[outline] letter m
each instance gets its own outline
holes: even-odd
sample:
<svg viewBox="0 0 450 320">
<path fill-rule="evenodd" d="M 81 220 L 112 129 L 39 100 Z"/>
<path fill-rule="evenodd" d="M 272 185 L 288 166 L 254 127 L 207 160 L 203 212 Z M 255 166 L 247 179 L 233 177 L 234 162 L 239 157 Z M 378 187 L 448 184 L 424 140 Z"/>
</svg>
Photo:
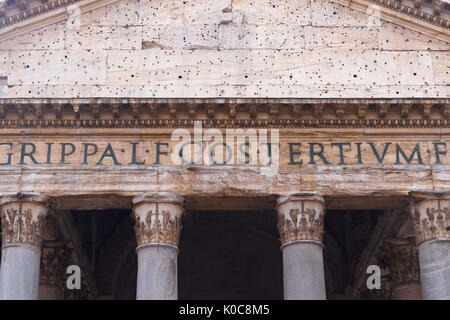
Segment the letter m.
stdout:
<svg viewBox="0 0 450 320">
<path fill-rule="evenodd" d="M 419 164 L 423 164 L 419 146 L 419 143 L 417 143 L 414 149 L 409 157 L 407 157 L 407 156 L 398 143 L 396 145 L 396 163 L 394 164 L 401 164 L 400 159 L 400 155 L 402 156 L 405 161 L 409 164 L 410 164 L 416 154 L 417 154 L 418 162 Z"/>
</svg>

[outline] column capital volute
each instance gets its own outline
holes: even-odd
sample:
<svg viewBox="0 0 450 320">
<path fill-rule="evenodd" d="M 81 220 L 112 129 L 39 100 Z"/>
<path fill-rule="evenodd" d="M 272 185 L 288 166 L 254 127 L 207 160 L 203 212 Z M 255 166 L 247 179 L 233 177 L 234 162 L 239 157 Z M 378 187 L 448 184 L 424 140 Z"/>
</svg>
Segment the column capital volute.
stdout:
<svg viewBox="0 0 450 320">
<path fill-rule="evenodd" d="M 410 213 L 413 220 L 417 238 L 417 244 L 419 245 L 425 242 L 433 240 L 450 240 L 450 191 L 412 191 L 409 193 L 410 199 Z"/>
<path fill-rule="evenodd" d="M 294 201 L 314 201 L 322 204 L 323 206 L 325 203 L 325 201 L 322 195 L 318 193 L 310 192 L 294 192 L 296 193 L 291 193 L 279 195 L 277 199 L 276 208 L 286 203 Z"/>
<path fill-rule="evenodd" d="M 143 194 L 135 196 L 132 200 L 132 203 L 134 207 L 135 207 L 140 204 L 145 203 L 166 203 L 173 204 L 183 206 L 184 202 L 184 198 L 181 196 L 175 194 L 167 193 L 149 193 L 147 194 Z"/>
<path fill-rule="evenodd" d="M 138 248 L 145 246 L 159 244 L 166 244 L 178 247 L 179 238 L 181 230 L 181 220 L 184 213 L 184 198 L 180 196 L 168 193 L 153 193 L 149 194 L 144 194 L 136 196 L 133 200 L 133 211 L 132 216 L 135 221 L 135 229 Z"/>
<path fill-rule="evenodd" d="M 427 200 L 450 200 L 450 191 L 437 191 L 434 190 L 430 191 L 411 191 L 409 192 L 409 196 L 412 201 L 417 202 Z"/>
<path fill-rule="evenodd" d="M 19 193 L 15 193 L 5 194 L 1 196 L 0 197 L 0 206 L 13 202 L 29 202 L 39 204 L 41 204 L 45 206 L 48 206 L 50 200 L 49 196 L 39 194 L 29 193 L 25 193 L 17 192 Z"/>
<path fill-rule="evenodd" d="M 278 227 L 280 234 L 280 239 L 282 247 L 295 242 L 303 241 L 312 242 L 321 244 L 323 235 L 323 225 L 325 210 L 325 202 L 323 198 L 320 194 L 311 192 L 306 192 L 281 195 L 277 200 L 276 208 L 278 212 Z"/>
<path fill-rule="evenodd" d="M 402 238 L 397 237 L 393 238 L 385 238 L 384 243 L 380 250 L 378 257 L 381 266 L 389 268 L 394 288 L 395 287 L 405 284 L 414 283 L 420 283 L 420 276 L 418 256 L 418 252 L 416 244 L 416 239 L 413 237 L 408 237 Z"/>
<path fill-rule="evenodd" d="M 44 195 L 27 193 L 4 194 L 0 199 L 0 216 L 2 228 L 2 246 L 21 245 L 25 244 L 37 246 L 41 245 L 42 240 L 47 217 L 49 210 L 48 203 L 49 197 Z"/>
</svg>

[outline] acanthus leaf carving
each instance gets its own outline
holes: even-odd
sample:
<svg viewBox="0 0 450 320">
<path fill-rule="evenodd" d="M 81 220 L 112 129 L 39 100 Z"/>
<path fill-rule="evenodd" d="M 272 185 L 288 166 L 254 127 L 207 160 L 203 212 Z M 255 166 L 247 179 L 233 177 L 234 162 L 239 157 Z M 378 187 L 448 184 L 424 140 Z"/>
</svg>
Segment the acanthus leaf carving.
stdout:
<svg viewBox="0 0 450 320">
<path fill-rule="evenodd" d="M 284 214 L 283 212 L 279 212 L 278 217 L 278 227 L 280 234 L 280 238 L 282 245 L 292 241 L 301 240 L 311 240 L 319 242 L 322 242 L 323 232 L 324 209 L 319 210 L 315 208 L 306 208 L 302 205 L 297 208 L 289 210 L 288 214 Z M 303 202 L 308 200 L 299 200 Z"/>
<path fill-rule="evenodd" d="M 418 244 L 420 244 L 426 241 L 442 238 L 450 238 L 450 202 L 445 199 L 437 199 L 433 200 L 426 200 L 425 206 L 420 206 L 416 204 L 411 210 L 411 212 L 414 223 L 417 236 Z"/>
<path fill-rule="evenodd" d="M 135 216 L 135 228 L 137 242 L 138 246 L 149 243 L 163 243 L 178 246 L 181 229 L 181 216 L 176 214 L 172 215 L 170 211 L 163 209 L 159 210 L 158 205 L 156 211 L 150 210 L 145 213 L 145 217 L 143 220 L 137 213 Z"/>
<path fill-rule="evenodd" d="M 13 207 L 9 206 L 3 207 L 0 214 L 1 218 L 2 232 L 2 244 L 4 245 L 12 243 L 26 243 L 37 246 L 40 246 L 42 238 L 46 212 L 41 212 L 38 207 L 34 210 L 39 210 L 34 214 L 32 208 L 24 208 L 21 202 L 16 202 Z"/>
<path fill-rule="evenodd" d="M 411 237 L 409 238 L 390 238 L 386 239 L 384 244 L 380 251 L 378 258 L 381 266 L 389 269 L 390 276 L 392 280 L 392 284 L 394 288 L 401 285 L 416 282 L 416 283 L 420 282 L 420 271 L 417 248 L 415 238 Z"/>
</svg>

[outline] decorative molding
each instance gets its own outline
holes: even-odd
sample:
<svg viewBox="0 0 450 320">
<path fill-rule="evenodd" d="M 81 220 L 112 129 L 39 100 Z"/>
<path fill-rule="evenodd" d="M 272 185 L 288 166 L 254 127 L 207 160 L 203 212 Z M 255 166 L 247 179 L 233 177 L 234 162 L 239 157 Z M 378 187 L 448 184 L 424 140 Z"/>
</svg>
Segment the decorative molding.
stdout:
<svg viewBox="0 0 450 320">
<path fill-rule="evenodd" d="M 302 194 L 296 194 L 285 197 L 280 197 L 277 202 L 278 220 L 278 227 L 280 234 L 280 240 L 283 245 L 293 241 L 302 240 L 310 240 L 322 243 L 323 233 L 323 224 L 325 211 L 323 198 L 319 196 Z"/>
<path fill-rule="evenodd" d="M 40 246 L 42 241 L 43 231 L 45 223 L 45 218 L 48 212 L 47 202 L 48 198 L 37 198 L 32 195 L 26 195 L 19 193 L 14 195 L 5 197 L 1 199 L 1 210 L 0 214 L 2 230 L 2 245 L 4 246 L 10 244 L 24 244 L 24 243 L 36 246 Z"/>
<path fill-rule="evenodd" d="M 119 0 L 50 0 L 48 1 L 44 2 L 39 6 L 27 9 L 25 8 L 16 13 L 9 15 L 5 9 L 3 17 L 0 13 L 0 41 L 2 41 L 17 36 L 33 30 L 69 19 L 67 10 L 70 6 L 76 4 L 79 9 L 80 14 L 94 10 L 116 2 Z"/>
<path fill-rule="evenodd" d="M 436 239 L 450 239 L 450 193 L 431 193 L 411 192 L 411 202 L 410 211 L 414 222 L 417 238 L 418 245 L 424 242 Z"/>
<path fill-rule="evenodd" d="M 389 271 L 394 289 L 401 285 L 412 283 L 420 283 L 420 272 L 418 254 L 415 238 L 386 238 L 383 246 L 380 250 L 378 257 L 380 265 L 381 266 L 389 269 Z"/>
<path fill-rule="evenodd" d="M 234 120 L 224 119 L 211 119 L 207 120 L 203 119 L 124 119 L 88 119 L 84 120 L 76 119 L 71 120 L 67 119 L 61 120 L 42 120 L 38 119 L 28 120 L 0 120 L 0 129 L 51 129 L 55 128 L 68 129 L 118 129 L 125 128 L 130 129 L 137 128 L 141 129 L 164 128 L 192 128 L 194 125 L 194 121 L 202 121 L 203 128 L 381 128 L 424 128 L 437 129 L 450 127 L 450 120 L 444 119 L 434 119 L 430 120 L 422 119 L 335 119 L 304 119 L 300 120 L 296 119 L 241 119 Z"/>
<path fill-rule="evenodd" d="M 69 247 L 70 240 L 58 240 L 54 241 L 43 241 L 40 270 L 40 284 L 43 285 L 56 287 L 59 295 L 59 299 L 64 300 L 85 300 L 89 299 L 89 293 L 90 295 L 89 287 L 86 281 L 85 271 L 82 268 L 81 273 L 81 289 L 72 290 L 67 287 L 66 283 L 70 274 L 66 273 L 66 268 L 74 263 L 72 256 L 74 249 Z"/>
<path fill-rule="evenodd" d="M 44 226 L 42 236 L 43 241 L 46 242 L 52 242 L 57 241 L 60 237 L 58 228 L 58 224 L 52 211 L 53 210 L 49 210 L 49 212 L 45 217 Z M 49 209 L 56 205 L 55 200 L 54 198 L 50 198 L 48 202 Z"/>
<path fill-rule="evenodd" d="M 45 285 L 58 287 L 62 292 L 65 285 L 64 277 L 65 279 L 66 271 L 67 266 L 71 264 L 70 258 L 72 253 L 73 249 L 67 247 L 68 243 L 65 241 L 44 241 L 42 248 L 40 271 L 40 283 Z"/>
<path fill-rule="evenodd" d="M 414 128 L 419 127 L 430 128 L 448 126 L 450 118 L 450 99 L 280 99 L 107 99 L 51 99 L 47 100 L 33 99 L 0 99 L 0 128 L 149 128 L 172 127 L 192 127 L 194 119 L 202 120 L 204 126 L 241 127 L 259 126 L 312 128 L 319 127 L 342 127 L 357 128 L 372 127 Z"/>
<path fill-rule="evenodd" d="M 182 228 L 181 224 L 181 220 L 184 210 L 182 205 L 184 200 L 180 197 L 174 197 L 157 195 L 142 198 L 137 196 L 133 201 L 134 207 L 133 211 L 134 213 L 136 238 L 138 247 L 142 245 L 153 243 L 159 243 L 172 245 L 178 247 L 180 233 Z"/>
<path fill-rule="evenodd" d="M 361 12 L 368 13 L 373 12 L 375 9 L 379 11 L 380 17 L 382 19 L 422 33 L 446 42 L 450 42 L 450 20 L 443 17 L 442 13 L 443 9 L 447 12 L 443 5 L 439 6 L 439 11 L 436 7 L 432 13 L 428 12 L 420 7 L 412 7 L 407 5 L 401 1 L 391 0 L 333 0 L 333 1 Z"/>
<path fill-rule="evenodd" d="M 136 104 L 145 105 L 150 107 L 173 104 L 192 105 L 202 106 L 203 105 L 242 105 L 246 106 L 261 105 L 269 105 L 273 104 L 298 106 L 317 105 L 328 105 L 332 104 L 345 105 L 353 105 L 357 106 L 361 105 L 410 104 L 408 105 L 423 104 L 445 104 L 450 105 L 450 98 L 241 98 L 232 97 L 228 98 L 46 98 L 0 98 L 0 105 L 36 105 L 40 104 L 57 105 L 89 105 L 93 104 L 110 105 L 129 105 Z"/>
</svg>

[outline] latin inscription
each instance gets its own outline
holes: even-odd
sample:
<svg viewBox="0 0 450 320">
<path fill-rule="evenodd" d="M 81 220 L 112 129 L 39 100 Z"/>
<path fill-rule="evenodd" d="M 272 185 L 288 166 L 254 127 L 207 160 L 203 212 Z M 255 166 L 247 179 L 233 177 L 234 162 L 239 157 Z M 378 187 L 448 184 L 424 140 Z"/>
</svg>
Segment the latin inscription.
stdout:
<svg viewBox="0 0 450 320">
<path fill-rule="evenodd" d="M 276 160 L 281 165 L 295 166 L 316 165 L 365 165 L 369 164 L 382 165 L 440 165 L 449 163 L 447 147 L 447 143 L 440 141 L 421 142 L 369 141 L 354 142 L 344 141 L 283 141 L 279 142 L 241 141 L 237 143 L 231 143 L 227 141 L 213 142 L 198 142 L 194 141 L 181 143 L 170 141 L 66 141 L 62 142 L 52 141 L 6 141 L 0 142 L 0 167 L 14 166 L 137 166 L 180 165 L 200 165 L 204 164 L 225 165 L 269 165 Z M 174 162 L 174 154 L 178 160 Z"/>
</svg>

